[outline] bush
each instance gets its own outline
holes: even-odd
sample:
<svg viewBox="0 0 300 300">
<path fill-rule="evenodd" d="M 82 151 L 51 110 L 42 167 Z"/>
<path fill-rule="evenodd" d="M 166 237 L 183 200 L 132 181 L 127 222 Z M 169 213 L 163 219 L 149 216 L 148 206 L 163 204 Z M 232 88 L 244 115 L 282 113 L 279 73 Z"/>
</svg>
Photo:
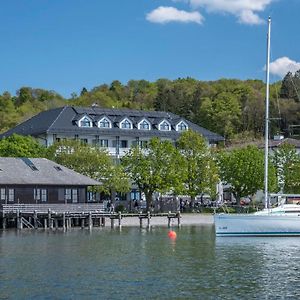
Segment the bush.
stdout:
<svg viewBox="0 0 300 300">
<path fill-rule="evenodd" d="M 115 211 L 116 212 L 121 212 L 122 213 L 126 211 L 126 210 L 123 204 L 120 204 L 116 206 Z"/>
</svg>

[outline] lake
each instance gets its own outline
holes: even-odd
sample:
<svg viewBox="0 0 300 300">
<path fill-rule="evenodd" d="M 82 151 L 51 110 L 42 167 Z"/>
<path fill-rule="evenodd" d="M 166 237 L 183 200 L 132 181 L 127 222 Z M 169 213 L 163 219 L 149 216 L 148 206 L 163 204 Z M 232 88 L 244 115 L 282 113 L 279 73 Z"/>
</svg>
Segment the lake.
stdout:
<svg viewBox="0 0 300 300">
<path fill-rule="evenodd" d="M 91 233 L 87 230 L 73 229 L 65 234 L 61 231 L 36 231 L 24 230 L 20 232 L 14 230 L 0 231 L 0 299 L 254 299 L 300 299 L 300 238 L 286 237 L 257 238 L 221 237 L 215 238 L 213 225 L 185 226 L 177 230 L 177 240 L 169 240 L 167 227 L 155 227 L 149 230 L 136 227 L 129 227 L 120 229 L 94 228 Z"/>
</svg>

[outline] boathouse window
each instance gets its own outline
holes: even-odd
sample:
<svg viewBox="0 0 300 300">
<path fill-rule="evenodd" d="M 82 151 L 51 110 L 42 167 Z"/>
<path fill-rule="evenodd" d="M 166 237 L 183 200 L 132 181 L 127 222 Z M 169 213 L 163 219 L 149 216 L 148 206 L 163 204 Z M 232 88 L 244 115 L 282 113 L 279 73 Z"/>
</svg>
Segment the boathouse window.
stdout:
<svg viewBox="0 0 300 300">
<path fill-rule="evenodd" d="M 41 198 L 41 190 L 39 189 L 34 189 L 34 200 L 40 200 Z"/>
<path fill-rule="evenodd" d="M 1 188 L 0 191 L 0 200 L 5 201 L 6 199 L 6 189 L 5 188 Z"/>
<path fill-rule="evenodd" d="M 100 120 L 99 123 L 99 127 L 102 128 L 110 128 L 111 126 L 111 124 L 107 118 L 104 118 Z"/>
<path fill-rule="evenodd" d="M 47 190 L 46 189 L 42 189 L 41 192 L 41 201 L 43 202 L 47 202 Z"/>
<path fill-rule="evenodd" d="M 65 189 L 65 200 L 71 200 L 72 198 L 72 194 L 71 189 Z"/>
<path fill-rule="evenodd" d="M 78 203 L 78 190 L 76 189 L 72 189 L 72 202 L 74 203 Z"/>
<path fill-rule="evenodd" d="M 15 197 L 15 193 L 14 189 L 9 189 L 8 192 L 8 200 L 9 202 L 13 202 Z"/>
</svg>

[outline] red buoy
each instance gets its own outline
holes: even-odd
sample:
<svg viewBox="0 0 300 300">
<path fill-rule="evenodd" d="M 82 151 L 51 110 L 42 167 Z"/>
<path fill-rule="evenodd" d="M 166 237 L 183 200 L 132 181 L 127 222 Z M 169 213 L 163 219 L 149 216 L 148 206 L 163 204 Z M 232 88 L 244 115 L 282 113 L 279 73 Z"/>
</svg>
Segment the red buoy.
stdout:
<svg viewBox="0 0 300 300">
<path fill-rule="evenodd" d="M 175 231 L 170 230 L 168 233 L 168 237 L 171 239 L 176 239 L 177 235 Z"/>
</svg>

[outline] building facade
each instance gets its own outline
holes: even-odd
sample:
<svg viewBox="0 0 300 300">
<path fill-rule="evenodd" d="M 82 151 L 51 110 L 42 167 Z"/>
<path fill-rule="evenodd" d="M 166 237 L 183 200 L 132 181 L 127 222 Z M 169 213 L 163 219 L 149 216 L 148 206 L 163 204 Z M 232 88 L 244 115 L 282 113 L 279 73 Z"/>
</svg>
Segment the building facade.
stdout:
<svg viewBox="0 0 300 300">
<path fill-rule="evenodd" d="M 208 145 L 215 145 L 220 142 L 225 141 L 223 137 L 174 114 L 166 112 L 146 111 L 122 109 L 111 109 L 96 107 L 87 108 L 66 106 L 42 112 L 1 135 L 0 138 L 6 137 L 14 133 L 22 135 L 29 135 L 38 139 L 41 143 L 47 147 L 58 141 L 66 139 L 74 139 L 98 147 L 106 148 L 111 155 L 118 157 L 122 156 L 133 146 L 146 147 L 149 140 L 154 137 L 158 137 L 163 140 L 168 140 L 175 142 L 183 131 L 190 129 L 202 135 L 207 141 Z"/>
</svg>

